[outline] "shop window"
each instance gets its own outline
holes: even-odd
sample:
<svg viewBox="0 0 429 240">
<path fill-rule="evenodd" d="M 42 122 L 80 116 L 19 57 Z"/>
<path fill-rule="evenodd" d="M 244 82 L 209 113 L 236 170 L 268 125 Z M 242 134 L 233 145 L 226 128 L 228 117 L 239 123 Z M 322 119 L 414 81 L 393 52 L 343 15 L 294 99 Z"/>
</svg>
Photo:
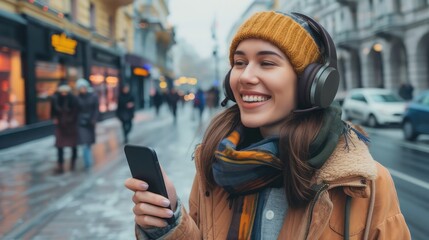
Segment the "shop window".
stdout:
<svg viewBox="0 0 429 240">
<path fill-rule="evenodd" d="M 102 112 L 114 111 L 117 107 L 118 89 L 118 85 L 119 81 L 118 76 L 119 70 L 114 68 L 99 66 L 92 66 L 91 71 L 90 80 L 92 84 L 94 92 L 98 95 L 99 101 L 99 111 Z"/>
<path fill-rule="evenodd" d="M 62 64 L 58 63 L 38 61 L 36 63 L 36 90 L 37 98 L 36 109 L 38 120 L 41 121 L 49 120 L 51 117 L 51 97 L 55 92 L 60 82 L 64 81 L 68 83 L 76 94 L 75 84 L 77 79 L 83 77 L 82 67 L 70 66 L 66 66 Z"/>
<path fill-rule="evenodd" d="M 24 79 L 22 78 L 21 59 L 21 55 L 19 51 L 4 47 L 0 47 L 0 131 L 21 126 L 25 124 L 25 107 L 24 84 Z"/>
</svg>

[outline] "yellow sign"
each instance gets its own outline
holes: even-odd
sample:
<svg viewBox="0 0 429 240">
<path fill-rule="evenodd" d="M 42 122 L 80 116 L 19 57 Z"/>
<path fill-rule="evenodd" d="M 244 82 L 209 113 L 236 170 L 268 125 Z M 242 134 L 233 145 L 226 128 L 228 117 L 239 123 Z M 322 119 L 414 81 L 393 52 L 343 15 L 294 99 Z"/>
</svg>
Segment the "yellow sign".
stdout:
<svg viewBox="0 0 429 240">
<path fill-rule="evenodd" d="M 56 51 L 62 53 L 68 54 L 70 55 L 74 55 L 76 51 L 77 43 L 79 43 L 75 40 L 67 37 L 65 33 L 60 33 L 62 34 L 53 34 L 51 38 L 51 43 L 55 50 Z"/>
<path fill-rule="evenodd" d="M 149 74 L 148 70 L 144 69 L 145 68 L 141 68 L 135 67 L 133 71 L 134 75 L 139 76 L 145 76 L 145 77 L 149 75 Z"/>
</svg>

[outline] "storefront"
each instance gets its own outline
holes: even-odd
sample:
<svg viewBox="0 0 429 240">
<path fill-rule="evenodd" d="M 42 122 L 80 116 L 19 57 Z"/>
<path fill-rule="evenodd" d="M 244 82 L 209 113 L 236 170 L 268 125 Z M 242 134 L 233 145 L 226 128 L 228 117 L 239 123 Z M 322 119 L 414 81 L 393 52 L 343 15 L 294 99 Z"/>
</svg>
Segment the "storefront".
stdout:
<svg viewBox="0 0 429 240">
<path fill-rule="evenodd" d="M 89 79 L 92 85 L 94 92 L 98 95 L 99 101 L 99 110 L 101 114 L 101 118 L 104 118 L 112 116 L 114 111 L 117 109 L 117 102 L 119 91 L 119 84 L 122 77 L 121 72 L 121 59 L 118 53 L 100 46 L 91 45 L 91 49 L 90 72 Z"/>
<path fill-rule="evenodd" d="M 35 121 L 39 122 L 51 119 L 51 97 L 54 93 L 61 82 L 65 82 L 69 84 L 76 94 L 75 86 L 77 79 L 84 77 L 85 55 L 85 49 L 88 43 L 79 37 L 68 34 L 58 29 L 49 28 L 40 26 L 34 26 L 32 31 L 37 32 L 37 35 L 43 37 L 43 41 L 40 41 L 40 48 L 32 49 L 34 54 L 34 88 L 36 99 L 35 105 L 36 113 Z M 39 51 L 44 48 L 47 51 Z"/>
<path fill-rule="evenodd" d="M 26 119 L 25 102 L 25 84 L 22 67 L 22 57 L 25 50 L 24 38 L 26 21 L 22 17 L 5 12 L 0 10 L 0 134 L 25 125 Z"/>
<path fill-rule="evenodd" d="M 19 23 L 11 24 L 10 21 L 5 23 L 0 16 L 0 39 L 0 87 L 1 91 L 0 100 L 1 106 L 0 113 L 0 148 L 10 146 L 48 135 L 53 134 L 53 125 L 51 119 L 51 96 L 56 90 L 60 82 L 66 82 L 73 88 L 77 79 L 88 75 L 88 41 L 66 32 L 64 30 L 40 21 L 30 16 L 12 15 L 23 20 L 27 24 Z"/>
<path fill-rule="evenodd" d="M 149 93 L 150 87 L 147 85 L 151 82 L 147 80 L 149 80 L 150 76 L 151 65 L 148 60 L 146 60 L 139 56 L 132 54 L 127 54 L 125 57 L 127 82 L 130 86 L 130 90 L 134 97 L 136 101 L 136 108 L 140 109 L 149 106 L 149 102 L 146 100 L 150 98 Z"/>
</svg>

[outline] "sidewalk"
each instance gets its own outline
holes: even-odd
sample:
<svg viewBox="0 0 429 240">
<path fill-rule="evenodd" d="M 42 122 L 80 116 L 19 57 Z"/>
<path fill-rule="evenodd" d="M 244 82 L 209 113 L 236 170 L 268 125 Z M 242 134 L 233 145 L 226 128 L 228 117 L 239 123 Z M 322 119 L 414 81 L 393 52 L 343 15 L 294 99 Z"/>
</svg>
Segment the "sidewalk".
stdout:
<svg viewBox="0 0 429 240">
<path fill-rule="evenodd" d="M 57 152 L 54 146 L 54 136 L 50 136 L 23 144 L 5 149 L 0 150 L 0 240 L 6 233 L 15 232 L 24 232 L 26 228 L 31 227 L 32 222 L 48 215 L 50 206 L 53 199 L 59 199 L 85 182 L 92 182 L 87 179 L 96 177 L 106 169 L 112 161 L 118 159 L 118 154 L 122 154 L 122 133 L 120 122 L 115 118 L 111 118 L 98 123 L 96 128 L 97 138 L 97 142 L 93 146 L 94 164 L 91 170 L 84 170 L 81 149 L 78 150 L 78 157 L 76 165 L 76 171 L 70 172 L 69 167 L 71 152 L 69 148 L 65 148 L 65 173 L 60 175 L 53 174 L 53 170 L 56 165 Z M 138 128 L 141 123 L 153 121 L 154 117 L 152 109 L 147 110 L 138 111 L 134 120 L 134 127 Z"/>
<path fill-rule="evenodd" d="M 69 172 L 67 168 L 63 175 L 54 175 L 52 171 L 56 165 L 56 150 L 53 146 L 54 140 L 52 136 L 11 148 L 0 150 L 0 239 L 14 240 L 39 239 L 47 240 L 68 239 L 108 239 L 123 240 L 134 239 L 134 222 L 132 210 L 133 204 L 131 200 L 132 193 L 123 186 L 124 180 L 130 176 L 122 148 L 122 133 L 119 121 L 115 119 L 109 119 L 97 124 L 97 142 L 93 147 L 95 165 L 91 171 L 84 171 L 83 160 L 79 156 L 76 172 Z M 204 129 L 210 117 L 208 113 L 202 122 L 194 121 L 191 105 L 178 109 L 179 116 L 177 124 L 173 123 L 172 117 L 166 105 L 156 117 L 153 110 L 137 112 L 130 138 L 130 144 L 146 145 L 154 147 L 157 152 L 161 164 L 175 185 L 177 193 L 186 207 L 195 171 L 194 163 L 191 158 L 194 147 L 201 139 Z M 66 151 L 66 164 L 69 159 L 69 151 Z"/>
</svg>

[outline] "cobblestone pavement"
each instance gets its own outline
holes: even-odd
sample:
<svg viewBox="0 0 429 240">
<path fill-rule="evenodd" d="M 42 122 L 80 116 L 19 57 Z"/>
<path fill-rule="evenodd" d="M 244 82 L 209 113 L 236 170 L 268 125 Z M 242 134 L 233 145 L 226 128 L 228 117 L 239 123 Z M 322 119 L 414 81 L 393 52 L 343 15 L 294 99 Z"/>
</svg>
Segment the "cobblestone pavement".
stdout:
<svg viewBox="0 0 429 240">
<path fill-rule="evenodd" d="M 124 180 L 130 176 L 129 170 L 123 152 L 122 135 L 119 122 L 115 119 L 110 119 L 97 124 L 97 144 L 93 146 L 95 164 L 92 170 L 86 172 L 83 168 L 83 162 L 79 157 L 77 166 L 78 170 L 60 175 L 55 175 L 51 172 L 56 163 L 56 150 L 53 146 L 54 139 L 52 136 L 11 148 L 0 150 L 0 239 L 9 239 L 134 239 L 134 228 L 131 197 L 132 193 L 123 186 Z M 202 122 L 193 119 L 193 114 L 191 106 L 186 106 L 178 109 L 178 120 L 175 124 L 165 105 L 159 116 L 155 116 L 152 110 L 138 112 L 135 119 L 135 123 L 130 138 L 130 143 L 134 144 L 151 146 L 156 150 L 162 166 L 174 183 L 179 196 L 186 205 L 195 170 L 191 157 L 195 146 L 201 139 L 203 130 L 210 118 L 209 113 L 205 114 Z"/>
</svg>

